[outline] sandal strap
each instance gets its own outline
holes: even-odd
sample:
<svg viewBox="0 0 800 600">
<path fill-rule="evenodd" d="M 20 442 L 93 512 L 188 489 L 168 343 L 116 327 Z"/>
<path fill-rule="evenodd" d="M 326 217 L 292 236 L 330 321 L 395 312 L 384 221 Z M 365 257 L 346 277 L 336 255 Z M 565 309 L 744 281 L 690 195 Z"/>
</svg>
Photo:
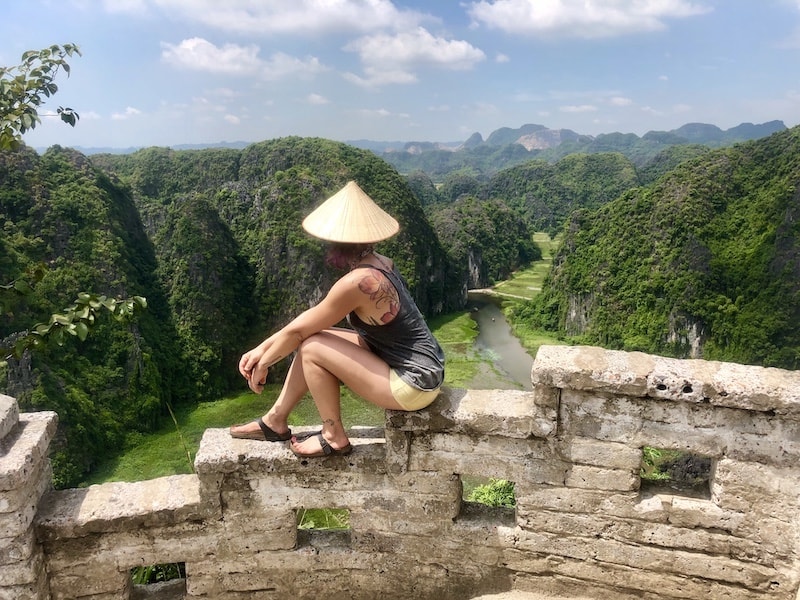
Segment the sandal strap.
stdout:
<svg viewBox="0 0 800 600">
<path fill-rule="evenodd" d="M 318 440 L 319 440 L 322 452 L 327 456 L 333 452 L 333 449 L 327 441 L 323 436 L 321 432 L 317 436 Z"/>
</svg>

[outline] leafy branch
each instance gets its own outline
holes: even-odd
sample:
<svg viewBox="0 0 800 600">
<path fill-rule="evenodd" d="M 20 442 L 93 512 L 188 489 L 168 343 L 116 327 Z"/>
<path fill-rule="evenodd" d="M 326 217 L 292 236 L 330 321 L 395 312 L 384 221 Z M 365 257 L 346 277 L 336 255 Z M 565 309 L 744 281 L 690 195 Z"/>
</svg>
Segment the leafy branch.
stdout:
<svg viewBox="0 0 800 600">
<path fill-rule="evenodd" d="M 75 44 L 51 45 L 44 49 L 27 51 L 22 55 L 20 64 L 12 67 L 0 67 L 0 150 L 17 148 L 19 144 L 21 136 L 41 122 L 39 115 L 39 107 L 59 90 L 54 80 L 61 69 L 69 76 L 71 70 L 66 58 L 81 54 L 79 48 Z M 74 127 L 80 115 L 71 108 L 59 107 L 56 112 L 62 121 Z"/>
<path fill-rule="evenodd" d="M 38 323 L 28 330 L 8 337 L 0 342 L 0 366 L 5 366 L 10 358 L 20 359 L 25 351 L 40 348 L 50 339 L 61 347 L 69 335 L 84 341 L 99 315 L 106 309 L 116 321 L 124 322 L 132 318 L 138 310 L 146 308 L 147 304 L 146 298 L 139 296 L 133 296 L 129 298 L 114 298 L 87 292 L 79 292 L 74 302 L 60 313 L 52 313 L 47 323 Z M 26 279 L 19 279 L 0 286 L 0 313 L 11 316 L 14 308 L 23 298 L 33 293 L 33 286 Z M 34 279 L 41 279 L 43 271 L 38 269 L 33 275 Z"/>
</svg>

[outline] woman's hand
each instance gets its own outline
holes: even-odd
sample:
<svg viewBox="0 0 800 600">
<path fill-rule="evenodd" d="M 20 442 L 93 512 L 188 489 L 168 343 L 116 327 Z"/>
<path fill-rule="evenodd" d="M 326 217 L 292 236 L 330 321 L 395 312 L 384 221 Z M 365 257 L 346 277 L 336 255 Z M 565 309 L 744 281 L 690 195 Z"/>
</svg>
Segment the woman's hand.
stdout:
<svg viewBox="0 0 800 600">
<path fill-rule="evenodd" d="M 259 346 L 244 354 L 241 358 L 239 364 L 239 371 L 246 380 L 251 390 L 258 394 L 263 391 L 268 371 L 268 367 L 260 362 L 265 352 Z"/>
</svg>

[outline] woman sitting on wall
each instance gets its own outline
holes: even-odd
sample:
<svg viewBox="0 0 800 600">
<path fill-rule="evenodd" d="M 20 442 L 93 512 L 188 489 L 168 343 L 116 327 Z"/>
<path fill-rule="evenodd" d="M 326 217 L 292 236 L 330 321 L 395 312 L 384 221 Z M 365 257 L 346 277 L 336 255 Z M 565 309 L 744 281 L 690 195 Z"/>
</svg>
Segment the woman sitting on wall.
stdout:
<svg viewBox="0 0 800 600">
<path fill-rule="evenodd" d="M 253 422 L 229 428 L 232 437 L 272 441 L 291 441 L 291 449 L 297 456 L 314 457 L 349 453 L 352 448 L 341 420 L 340 382 L 371 403 L 386 409 L 413 411 L 429 406 L 437 396 L 444 377 L 444 353 L 431 332 L 391 259 L 374 251 L 374 244 L 398 233 L 399 223 L 379 206 L 352 180 L 306 217 L 302 224 L 306 232 L 330 243 L 327 255 L 328 264 L 348 272 L 336 281 L 324 299 L 241 357 L 239 370 L 255 393 L 263 392 L 269 367 L 297 349 L 277 401 L 266 414 Z M 322 421 L 321 433 L 301 438 L 293 437 L 288 425 L 288 416 L 307 391 L 311 393 Z M 346 318 L 353 329 L 333 327 Z"/>
</svg>

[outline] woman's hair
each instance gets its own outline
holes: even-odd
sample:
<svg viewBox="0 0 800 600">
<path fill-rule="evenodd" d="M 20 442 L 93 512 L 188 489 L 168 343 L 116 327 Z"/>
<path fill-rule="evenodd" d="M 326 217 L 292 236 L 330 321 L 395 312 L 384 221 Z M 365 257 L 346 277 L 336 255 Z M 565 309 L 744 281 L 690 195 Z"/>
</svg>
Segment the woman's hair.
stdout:
<svg viewBox="0 0 800 600">
<path fill-rule="evenodd" d="M 332 267 L 339 270 L 348 270 L 356 265 L 358 261 L 373 251 L 373 244 L 369 243 L 356 244 L 348 243 L 330 243 L 326 256 L 326 263 Z"/>
</svg>

